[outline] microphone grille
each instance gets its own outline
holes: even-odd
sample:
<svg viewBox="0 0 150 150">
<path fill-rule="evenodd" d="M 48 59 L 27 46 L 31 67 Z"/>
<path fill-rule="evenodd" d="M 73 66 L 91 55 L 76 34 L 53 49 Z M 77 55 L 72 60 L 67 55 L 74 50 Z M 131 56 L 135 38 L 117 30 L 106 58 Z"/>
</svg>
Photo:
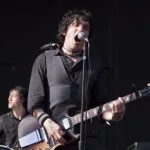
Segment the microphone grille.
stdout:
<svg viewBox="0 0 150 150">
<path fill-rule="evenodd" d="M 85 36 L 85 33 L 83 32 L 79 32 L 78 35 L 78 39 L 80 40 L 84 40 Z"/>
</svg>

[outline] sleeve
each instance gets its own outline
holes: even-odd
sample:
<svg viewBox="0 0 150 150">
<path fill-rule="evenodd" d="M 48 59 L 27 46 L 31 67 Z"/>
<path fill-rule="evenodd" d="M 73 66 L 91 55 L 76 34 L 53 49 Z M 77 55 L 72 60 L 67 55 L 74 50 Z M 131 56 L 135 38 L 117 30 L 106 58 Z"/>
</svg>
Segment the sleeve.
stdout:
<svg viewBox="0 0 150 150">
<path fill-rule="evenodd" d="M 94 106 L 95 107 L 99 105 L 101 105 L 107 102 L 108 102 L 109 96 L 109 82 L 108 84 L 109 80 L 109 73 L 107 69 L 104 64 L 103 65 L 101 61 L 100 64 L 99 68 L 97 67 L 96 75 L 96 79 L 92 90 L 92 96 L 94 99 L 94 101 L 92 101 Z"/>
<path fill-rule="evenodd" d="M 117 79 L 115 73 L 115 68 L 113 68 L 109 66 L 102 66 L 102 70 L 100 71 L 96 80 L 96 83 L 94 89 L 94 96 L 96 100 L 98 103 L 98 105 L 101 105 L 110 102 L 108 101 L 112 101 L 116 99 L 117 95 Z"/>
<path fill-rule="evenodd" d="M 101 66 L 97 69 L 98 71 L 97 70 L 97 75 L 93 89 L 93 95 L 94 101 L 92 101 L 95 108 L 97 106 L 102 106 L 103 104 L 108 103 L 111 99 L 115 98 L 116 81 L 117 81 L 115 76 L 115 72 L 114 68 L 111 67 L 105 64 L 102 64 L 101 62 Z M 101 121 L 102 124 L 105 121 L 102 119 L 102 115 L 98 116 Z"/>
<path fill-rule="evenodd" d="M 33 65 L 31 73 L 30 81 L 29 85 L 28 102 L 27 109 L 28 107 L 28 112 L 32 114 L 35 109 L 40 108 L 44 109 L 45 97 L 45 90 L 46 74 L 46 66 L 45 53 L 43 53 L 39 55 L 36 59 Z"/>
</svg>

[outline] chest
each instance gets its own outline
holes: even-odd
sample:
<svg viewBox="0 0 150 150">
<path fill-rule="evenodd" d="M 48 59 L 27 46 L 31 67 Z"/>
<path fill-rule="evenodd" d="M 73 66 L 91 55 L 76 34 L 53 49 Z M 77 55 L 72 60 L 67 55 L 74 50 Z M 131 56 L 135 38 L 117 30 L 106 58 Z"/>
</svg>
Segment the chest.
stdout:
<svg viewBox="0 0 150 150">
<path fill-rule="evenodd" d="M 13 118 L 6 118 L 4 119 L 3 128 L 4 132 L 8 134 L 9 132 L 10 134 L 17 131 L 19 123 L 19 120 L 17 120 Z"/>
</svg>

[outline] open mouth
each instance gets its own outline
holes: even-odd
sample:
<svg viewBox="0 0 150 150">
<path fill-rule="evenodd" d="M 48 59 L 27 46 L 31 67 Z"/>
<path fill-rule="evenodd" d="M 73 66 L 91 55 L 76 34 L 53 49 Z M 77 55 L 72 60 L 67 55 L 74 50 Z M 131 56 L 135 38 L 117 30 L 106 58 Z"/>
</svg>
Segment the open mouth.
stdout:
<svg viewBox="0 0 150 150">
<path fill-rule="evenodd" d="M 77 45 L 81 44 L 81 41 L 75 41 L 74 39 L 74 44 Z"/>
<path fill-rule="evenodd" d="M 81 42 L 81 41 L 78 37 L 77 35 L 79 34 L 77 32 L 74 37 L 74 41 L 76 44 L 80 44 Z"/>
<path fill-rule="evenodd" d="M 82 41 L 80 40 L 75 36 L 74 40 L 76 43 L 80 43 Z"/>
</svg>

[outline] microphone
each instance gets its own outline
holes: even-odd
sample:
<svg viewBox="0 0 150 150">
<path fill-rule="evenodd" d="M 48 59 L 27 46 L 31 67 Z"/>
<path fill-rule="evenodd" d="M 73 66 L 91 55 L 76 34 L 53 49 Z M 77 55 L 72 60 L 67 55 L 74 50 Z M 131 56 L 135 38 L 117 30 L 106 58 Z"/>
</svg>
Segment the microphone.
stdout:
<svg viewBox="0 0 150 150">
<path fill-rule="evenodd" d="M 44 45 L 39 48 L 42 50 L 55 50 L 60 47 L 58 45 L 57 43 L 50 43 L 52 42 L 49 43 Z"/>
<path fill-rule="evenodd" d="M 74 39 L 75 39 L 76 42 L 84 41 L 88 42 L 88 39 L 84 32 L 80 32 L 76 34 Z"/>
</svg>

